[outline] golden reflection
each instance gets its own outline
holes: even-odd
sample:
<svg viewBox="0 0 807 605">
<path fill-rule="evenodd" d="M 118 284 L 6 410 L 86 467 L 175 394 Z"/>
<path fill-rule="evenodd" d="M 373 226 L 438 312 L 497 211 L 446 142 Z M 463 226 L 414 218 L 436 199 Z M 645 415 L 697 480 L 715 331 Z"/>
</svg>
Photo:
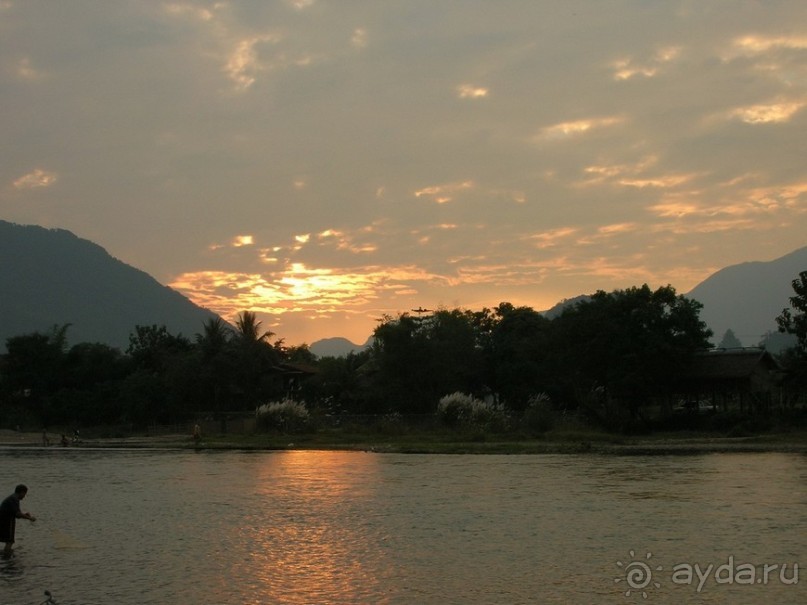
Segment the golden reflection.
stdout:
<svg viewBox="0 0 807 605">
<path fill-rule="evenodd" d="M 371 595 L 380 594 L 379 581 L 391 564 L 387 559 L 382 537 L 366 513 L 377 505 L 368 506 L 381 482 L 379 476 L 379 458 L 371 454 L 325 451 L 291 451 L 263 457 L 255 469 L 256 517 L 240 533 L 234 548 L 243 548 L 246 561 L 238 560 L 238 566 L 246 563 L 252 567 L 251 575 L 257 584 L 257 594 L 272 596 L 272 603 L 362 603 Z"/>
</svg>

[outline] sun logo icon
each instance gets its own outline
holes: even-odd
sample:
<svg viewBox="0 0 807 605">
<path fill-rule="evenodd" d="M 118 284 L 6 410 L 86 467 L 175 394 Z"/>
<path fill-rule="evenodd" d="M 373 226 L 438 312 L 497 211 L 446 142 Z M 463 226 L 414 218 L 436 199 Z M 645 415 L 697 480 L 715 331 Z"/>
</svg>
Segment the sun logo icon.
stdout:
<svg viewBox="0 0 807 605">
<path fill-rule="evenodd" d="M 630 549 L 629 554 L 632 560 L 626 564 L 621 561 L 617 561 L 617 566 L 624 570 L 624 575 L 614 579 L 614 583 L 625 581 L 628 587 L 624 594 L 628 598 L 634 591 L 641 594 L 643 599 L 647 599 L 648 595 L 647 589 L 651 587 L 660 588 L 661 584 L 653 579 L 653 571 L 662 571 L 663 567 L 659 565 L 652 569 L 651 568 L 650 560 L 653 553 L 647 552 L 644 560 L 636 560 L 635 552 Z"/>
</svg>

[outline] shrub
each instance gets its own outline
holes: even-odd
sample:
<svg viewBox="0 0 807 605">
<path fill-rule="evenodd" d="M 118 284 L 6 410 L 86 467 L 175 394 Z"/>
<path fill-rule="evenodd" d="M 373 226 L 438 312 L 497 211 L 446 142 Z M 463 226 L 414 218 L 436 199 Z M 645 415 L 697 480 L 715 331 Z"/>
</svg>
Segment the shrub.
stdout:
<svg viewBox="0 0 807 605">
<path fill-rule="evenodd" d="M 545 392 L 531 396 L 524 412 L 523 420 L 527 429 L 533 432 L 544 433 L 554 428 L 555 422 L 555 414 L 549 397 Z"/>
<path fill-rule="evenodd" d="M 467 414 L 467 412 L 476 400 L 472 396 L 458 392 L 440 398 L 437 409 L 437 415 L 441 422 L 447 426 L 453 427 L 459 425 Z"/>
<path fill-rule="evenodd" d="M 258 429 L 269 431 L 273 430 L 285 433 L 292 433 L 303 432 L 311 427 L 311 417 L 304 402 L 298 402 L 292 399 L 285 399 L 280 401 L 269 402 L 260 406 L 256 409 L 256 425 Z"/>
<path fill-rule="evenodd" d="M 379 418 L 375 429 L 382 434 L 395 435 L 402 434 L 405 430 L 405 426 L 402 415 L 398 412 L 390 412 Z"/>
<path fill-rule="evenodd" d="M 502 430 L 506 423 L 506 416 L 502 405 L 486 402 L 460 392 L 455 392 L 440 399 L 437 410 L 438 417 L 444 425 L 455 427 L 460 426 L 480 429 L 497 430 Z"/>
</svg>

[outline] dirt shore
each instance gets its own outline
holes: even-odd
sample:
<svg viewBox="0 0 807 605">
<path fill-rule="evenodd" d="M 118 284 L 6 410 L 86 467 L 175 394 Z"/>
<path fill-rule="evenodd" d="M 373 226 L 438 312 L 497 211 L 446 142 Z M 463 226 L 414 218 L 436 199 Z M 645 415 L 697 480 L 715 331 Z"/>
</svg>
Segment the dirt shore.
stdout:
<svg viewBox="0 0 807 605">
<path fill-rule="evenodd" d="M 356 442 L 324 441 L 294 443 L 292 438 L 271 441 L 259 436 L 221 436 L 203 440 L 197 448 L 190 435 L 178 434 L 147 435 L 111 438 L 86 438 L 77 443 L 72 443 L 66 448 L 119 448 L 253 450 L 354 450 L 383 453 L 421 453 L 534 454 L 581 453 L 627 455 L 686 455 L 707 453 L 754 452 L 782 452 L 807 454 L 807 438 L 803 435 L 770 435 L 741 438 L 711 437 L 658 437 L 636 438 L 619 442 L 554 439 L 540 439 L 515 441 L 451 442 L 433 442 L 425 441 L 401 442 L 363 438 Z M 41 433 L 0 430 L 0 448 L 41 448 L 45 446 Z M 62 449 L 59 434 L 48 434 L 50 442 L 49 448 Z"/>
<path fill-rule="evenodd" d="M 191 437 L 184 435 L 162 435 L 160 436 L 138 436 L 115 438 L 83 438 L 74 444 L 68 435 L 69 447 L 77 446 L 91 448 L 116 447 L 165 447 L 169 445 L 192 445 Z M 42 433 L 16 431 L 5 429 L 0 429 L 0 447 L 18 446 L 23 447 L 42 447 L 46 446 Z M 61 434 L 47 433 L 49 447 L 61 448 Z"/>
</svg>

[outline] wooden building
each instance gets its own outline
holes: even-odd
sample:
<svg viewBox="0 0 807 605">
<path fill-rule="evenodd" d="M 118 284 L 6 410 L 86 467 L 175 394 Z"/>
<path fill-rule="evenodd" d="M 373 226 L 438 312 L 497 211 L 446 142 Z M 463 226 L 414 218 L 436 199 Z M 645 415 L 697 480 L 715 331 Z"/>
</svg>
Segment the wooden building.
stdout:
<svg viewBox="0 0 807 605">
<path fill-rule="evenodd" d="M 750 410 L 763 411 L 769 409 L 776 394 L 781 380 L 781 368 L 773 356 L 762 348 L 739 348 L 737 349 L 717 349 L 696 354 L 690 366 L 683 376 L 681 387 L 686 397 L 691 400 L 707 400 L 718 408 L 724 410 L 735 407 L 742 411 Z"/>
</svg>

